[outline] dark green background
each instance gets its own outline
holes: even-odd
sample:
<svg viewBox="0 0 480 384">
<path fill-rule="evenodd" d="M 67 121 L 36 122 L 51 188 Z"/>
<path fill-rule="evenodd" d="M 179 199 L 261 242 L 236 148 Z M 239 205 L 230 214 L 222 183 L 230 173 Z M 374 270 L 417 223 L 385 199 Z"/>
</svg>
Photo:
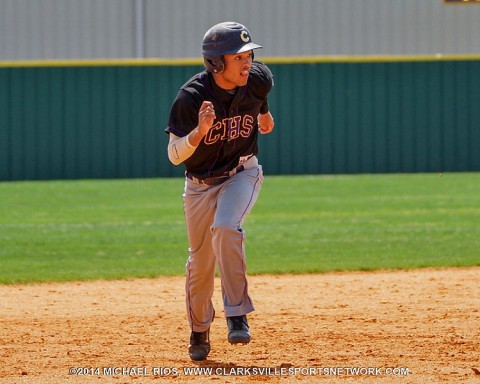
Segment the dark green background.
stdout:
<svg viewBox="0 0 480 384">
<path fill-rule="evenodd" d="M 269 63 L 275 78 L 275 86 L 270 97 L 270 108 L 275 118 L 276 128 L 273 133 L 260 139 L 260 158 L 267 174 L 311 174 L 480 171 L 480 60 L 415 60 L 398 62 L 330 62 L 282 64 Z M 183 168 L 170 165 L 166 154 L 167 136 L 163 131 L 167 123 L 170 106 L 180 86 L 192 75 L 203 68 L 198 65 L 147 65 L 137 66 L 68 66 L 0 68 L 0 180 L 32 180 L 98 178 L 132 178 L 181 176 Z"/>
</svg>

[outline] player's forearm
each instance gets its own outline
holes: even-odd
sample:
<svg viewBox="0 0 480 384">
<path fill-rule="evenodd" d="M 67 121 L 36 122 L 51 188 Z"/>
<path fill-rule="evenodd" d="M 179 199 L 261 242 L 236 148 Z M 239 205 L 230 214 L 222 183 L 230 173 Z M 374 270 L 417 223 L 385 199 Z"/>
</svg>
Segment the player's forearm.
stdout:
<svg viewBox="0 0 480 384">
<path fill-rule="evenodd" d="M 172 134 L 170 134 L 170 140 L 168 146 L 168 156 L 170 161 L 175 165 L 179 165 L 187 159 L 192 155 L 196 148 L 196 147 L 191 144 L 188 139 L 188 135 L 183 137 L 179 137 Z"/>
<path fill-rule="evenodd" d="M 183 137 L 179 137 L 173 134 L 170 134 L 170 140 L 168 146 L 168 156 L 170 161 L 175 165 L 179 165 L 186 160 L 194 153 L 196 148 L 199 144 L 203 136 L 198 132 L 198 128 L 196 128 L 186 136 Z"/>
<path fill-rule="evenodd" d="M 197 147 L 203 139 L 204 135 L 201 134 L 198 127 L 195 128 L 195 129 L 190 132 L 188 136 L 190 144 L 195 147 Z"/>
</svg>

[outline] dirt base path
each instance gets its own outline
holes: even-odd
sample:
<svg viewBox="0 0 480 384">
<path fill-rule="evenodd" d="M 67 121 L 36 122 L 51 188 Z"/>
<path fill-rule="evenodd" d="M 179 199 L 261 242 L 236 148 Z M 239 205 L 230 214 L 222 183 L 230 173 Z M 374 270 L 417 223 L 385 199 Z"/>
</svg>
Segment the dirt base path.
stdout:
<svg viewBox="0 0 480 384">
<path fill-rule="evenodd" d="M 0 383 L 140 383 L 163 382 L 287 382 L 291 381 L 337 383 L 480 383 L 480 268 L 346 273 L 298 276 L 253 276 L 249 277 L 250 291 L 257 310 L 249 317 L 253 341 L 247 346 L 232 346 L 227 343 L 218 279 L 214 299 L 217 316 L 211 328 L 212 351 L 207 362 L 191 363 L 187 351 L 189 331 L 185 315 L 183 277 L 119 281 L 29 285 L 0 287 Z"/>
</svg>

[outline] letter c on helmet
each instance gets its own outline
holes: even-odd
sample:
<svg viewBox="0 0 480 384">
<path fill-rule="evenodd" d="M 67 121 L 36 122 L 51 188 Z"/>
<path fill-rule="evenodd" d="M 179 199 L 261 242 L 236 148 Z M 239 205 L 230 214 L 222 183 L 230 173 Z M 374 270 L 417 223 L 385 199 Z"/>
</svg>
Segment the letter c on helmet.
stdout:
<svg viewBox="0 0 480 384">
<path fill-rule="evenodd" d="M 250 38 L 247 31 L 243 30 L 240 35 L 241 39 L 245 42 L 249 42 L 250 40 Z"/>
</svg>

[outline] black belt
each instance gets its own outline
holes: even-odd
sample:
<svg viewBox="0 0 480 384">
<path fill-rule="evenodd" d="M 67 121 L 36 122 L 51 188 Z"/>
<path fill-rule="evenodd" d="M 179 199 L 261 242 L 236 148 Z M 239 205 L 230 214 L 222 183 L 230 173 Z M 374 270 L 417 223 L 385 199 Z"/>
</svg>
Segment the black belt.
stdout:
<svg viewBox="0 0 480 384">
<path fill-rule="evenodd" d="M 200 179 L 194 176 L 190 173 L 186 171 L 186 177 L 191 180 L 199 184 L 202 184 L 210 186 L 214 186 L 219 185 L 223 183 L 231 177 L 236 174 L 241 172 L 245 169 L 243 165 L 240 165 L 231 171 L 227 172 L 223 175 L 216 177 L 212 177 L 208 178 Z"/>
</svg>

